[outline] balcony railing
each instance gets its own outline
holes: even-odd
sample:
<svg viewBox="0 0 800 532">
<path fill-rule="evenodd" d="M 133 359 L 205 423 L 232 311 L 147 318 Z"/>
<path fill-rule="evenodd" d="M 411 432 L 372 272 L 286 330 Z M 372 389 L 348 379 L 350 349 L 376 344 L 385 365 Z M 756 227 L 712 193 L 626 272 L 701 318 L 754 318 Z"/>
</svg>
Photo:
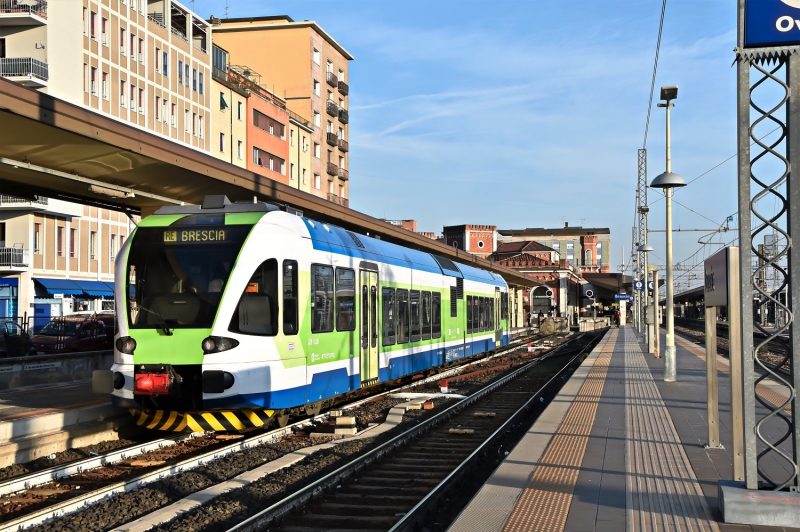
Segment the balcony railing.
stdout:
<svg viewBox="0 0 800 532">
<path fill-rule="evenodd" d="M 336 146 L 338 141 L 338 138 L 336 134 L 331 132 L 327 132 L 326 137 L 327 143 L 332 146 Z"/>
<path fill-rule="evenodd" d="M 26 198 L 22 198 L 14 196 L 0 195 L 0 206 L 4 206 L 31 205 L 48 205 L 48 198 L 41 197 L 35 200 L 31 200 Z"/>
<path fill-rule="evenodd" d="M 27 77 L 31 76 L 42 80 L 47 81 L 49 77 L 48 72 L 48 64 L 36 59 L 22 57 L 24 58 L 0 58 L 0 76 L 7 77 Z"/>
<path fill-rule="evenodd" d="M 337 87 L 338 81 L 337 77 L 336 76 L 333 72 L 327 72 L 326 76 L 326 80 L 328 84 L 332 87 Z"/>
<path fill-rule="evenodd" d="M 349 180 L 349 171 L 343 168 L 339 168 L 338 173 L 338 177 L 343 180 Z"/>
<path fill-rule="evenodd" d="M 339 108 L 339 119 L 342 123 L 346 124 L 349 123 L 349 115 L 348 111 L 344 108 Z"/>
<path fill-rule="evenodd" d="M 10 248 L 6 247 L 2 247 L 0 250 L 0 267 L 27 267 L 30 263 L 30 250 L 19 247 L 14 247 Z"/>
<path fill-rule="evenodd" d="M 328 193 L 327 197 L 328 201 L 338 204 L 345 207 L 349 207 L 349 200 L 346 198 L 340 197 L 337 195 L 332 193 Z"/>
<path fill-rule="evenodd" d="M 340 150 L 344 152 L 348 152 L 349 150 L 349 142 L 343 139 L 338 139 L 338 146 Z"/>
<path fill-rule="evenodd" d="M 335 117 L 338 115 L 338 107 L 336 103 L 334 101 L 328 100 L 326 104 L 326 110 L 327 112 L 330 116 Z"/>
<path fill-rule="evenodd" d="M 338 167 L 335 163 L 329 162 L 327 164 L 327 173 L 330 175 L 334 176 L 338 176 Z"/>
<path fill-rule="evenodd" d="M 349 93 L 349 85 L 343 81 L 339 80 L 338 83 L 338 89 L 340 93 L 344 95 L 348 95 Z"/>
<path fill-rule="evenodd" d="M 174 27 L 170 28 L 172 34 L 180 38 L 185 42 L 187 43 L 189 42 L 187 37 L 185 33 L 182 32 Z"/>
<path fill-rule="evenodd" d="M 47 19 L 47 0 L 29 1 L 23 2 L 19 0 L 0 0 L 0 14 L 18 13 L 34 15 L 38 16 Z"/>
<path fill-rule="evenodd" d="M 166 26 L 164 20 L 164 14 L 162 13 L 148 13 L 148 19 L 149 19 L 159 26 L 166 29 Z"/>
</svg>

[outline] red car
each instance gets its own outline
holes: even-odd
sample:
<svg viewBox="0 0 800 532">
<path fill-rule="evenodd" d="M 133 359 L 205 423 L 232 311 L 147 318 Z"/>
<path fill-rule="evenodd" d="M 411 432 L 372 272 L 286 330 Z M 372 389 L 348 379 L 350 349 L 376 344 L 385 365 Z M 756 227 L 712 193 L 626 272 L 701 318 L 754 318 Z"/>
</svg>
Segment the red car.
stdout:
<svg viewBox="0 0 800 532">
<path fill-rule="evenodd" d="M 96 319 L 88 319 L 84 317 L 74 317 L 66 316 L 56 318 L 51 321 L 36 334 L 32 338 L 32 343 L 35 350 L 40 354 L 79 352 L 102 350 L 106 348 L 107 342 L 106 330 L 103 321 Z"/>
</svg>

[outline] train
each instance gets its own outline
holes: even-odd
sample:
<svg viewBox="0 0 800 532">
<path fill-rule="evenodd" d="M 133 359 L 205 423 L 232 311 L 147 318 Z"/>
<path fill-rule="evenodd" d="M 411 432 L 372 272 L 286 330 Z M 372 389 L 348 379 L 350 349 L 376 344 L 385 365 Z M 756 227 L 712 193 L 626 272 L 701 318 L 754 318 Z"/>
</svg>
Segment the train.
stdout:
<svg viewBox="0 0 800 532">
<path fill-rule="evenodd" d="M 112 404 L 128 409 L 140 426 L 161 431 L 237 431 L 269 425 L 283 426 L 294 413 L 315 414 L 330 399 L 509 344 L 509 289 L 501 275 L 437 255 L 401 246 L 308 218 L 287 208 L 264 202 L 231 203 L 225 196 L 207 196 L 201 205 L 167 206 L 142 219 L 118 253 L 115 268 L 115 302 L 118 320 L 112 368 L 93 373 L 93 390 L 111 394 Z"/>
</svg>

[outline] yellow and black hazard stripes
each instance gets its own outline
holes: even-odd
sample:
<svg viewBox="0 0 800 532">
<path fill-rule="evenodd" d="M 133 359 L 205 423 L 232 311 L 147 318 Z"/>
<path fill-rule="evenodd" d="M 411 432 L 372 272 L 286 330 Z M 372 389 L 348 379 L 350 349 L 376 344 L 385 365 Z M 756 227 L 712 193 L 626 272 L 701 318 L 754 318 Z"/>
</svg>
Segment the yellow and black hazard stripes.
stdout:
<svg viewBox="0 0 800 532">
<path fill-rule="evenodd" d="M 134 409 L 128 410 L 135 419 L 137 425 L 149 429 L 164 431 L 180 432 L 188 429 L 193 432 L 214 431 L 219 432 L 236 431 L 266 426 L 275 411 L 268 410 L 209 411 L 189 413 L 159 410 L 142 411 Z"/>
</svg>

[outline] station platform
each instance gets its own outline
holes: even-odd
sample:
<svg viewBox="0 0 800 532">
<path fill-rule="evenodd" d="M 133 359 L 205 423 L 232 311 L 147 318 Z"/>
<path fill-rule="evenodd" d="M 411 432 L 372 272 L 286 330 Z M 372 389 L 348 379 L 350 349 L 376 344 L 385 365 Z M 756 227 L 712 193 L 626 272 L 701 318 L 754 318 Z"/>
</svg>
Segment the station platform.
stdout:
<svg viewBox="0 0 800 532">
<path fill-rule="evenodd" d="M 648 355 L 636 332 L 629 327 L 610 329 L 602 340 L 450 527 L 449 532 L 585 531 L 660 530 L 722 531 L 800 531 L 800 528 L 724 524 L 718 505 L 718 481 L 732 479 L 730 415 L 730 386 L 727 361 L 718 356 L 721 449 L 707 449 L 705 348 L 676 337 L 677 383 L 663 383 L 664 360 Z M 781 466 L 776 462 L 761 464 L 770 470 Z M 780 394 L 777 387 L 768 391 Z M 788 443 L 781 446 L 788 452 Z"/>
<path fill-rule="evenodd" d="M 90 380 L 66 383 L 30 386 L 0 392 L 0 467 L 28 461 L 73 447 L 87 445 L 108 439 L 116 439 L 118 429 L 131 420 L 126 412 L 111 405 L 109 396 L 92 393 Z"/>
</svg>

